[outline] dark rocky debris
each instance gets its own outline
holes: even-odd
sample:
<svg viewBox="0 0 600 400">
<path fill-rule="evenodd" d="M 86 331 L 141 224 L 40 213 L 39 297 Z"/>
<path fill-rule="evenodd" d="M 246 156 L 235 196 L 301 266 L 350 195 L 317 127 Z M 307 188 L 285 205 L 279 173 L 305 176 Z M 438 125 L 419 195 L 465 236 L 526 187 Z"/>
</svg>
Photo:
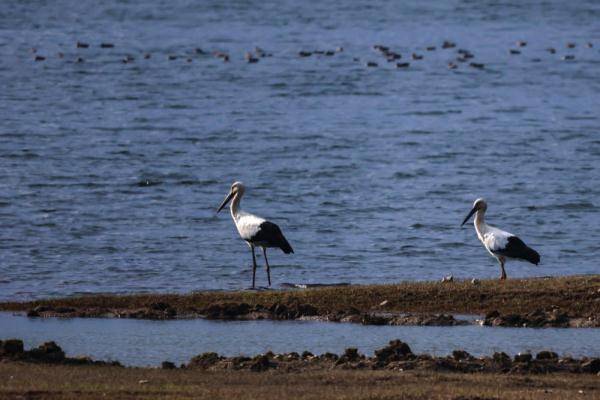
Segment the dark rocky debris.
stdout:
<svg viewBox="0 0 600 400">
<path fill-rule="evenodd" d="M 120 363 L 116 362 L 95 361 L 88 357 L 67 357 L 61 347 L 52 341 L 44 343 L 36 348 L 29 350 L 24 349 L 23 341 L 19 339 L 10 339 L 6 340 L 0 340 L 0 362 L 7 361 L 13 361 L 50 364 L 77 365 L 107 365 L 120 366 Z"/>
<path fill-rule="evenodd" d="M 113 309 L 98 307 L 77 308 L 65 307 L 37 306 L 27 311 L 27 317 L 56 317 L 63 318 L 84 317 L 126 318 L 141 319 L 164 320 L 183 318 L 201 318 L 221 320 L 313 320 L 356 323 L 367 325 L 422 326 L 459 326 L 478 323 L 474 320 L 458 319 L 449 314 L 417 313 L 406 313 L 375 311 L 362 312 L 355 308 L 336 310 L 321 310 L 311 304 L 298 302 L 263 305 L 259 304 L 253 305 L 244 302 L 226 301 L 214 302 L 201 309 L 179 309 L 173 305 L 160 300 L 135 309 Z M 548 311 L 537 310 L 527 314 L 502 314 L 497 311 L 488 312 L 479 323 L 486 326 L 503 327 L 532 327 L 536 328 L 555 327 L 569 328 L 592 327 L 600 327 L 600 320 L 596 315 L 572 317 L 556 307 Z"/>
<path fill-rule="evenodd" d="M 497 311 L 492 311 L 486 314 L 483 325 L 489 326 L 512 327 L 531 327 L 535 328 L 554 327 L 566 328 L 573 327 L 600 327 L 600 322 L 596 316 L 580 317 L 571 317 L 566 313 L 562 312 L 559 308 L 554 308 L 549 311 L 539 309 L 526 314 L 502 314 Z"/>
<path fill-rule="evenodd" d="M 530 354 L 520 354 L 512 358 L 504 352 L 496 352 L 491 356 L 475 357 L 462 350 L 456 350 L 449 356 L 436 357 L 426 354 L 414 354 L 409 345 L 399 340 L 391 340 L 388 345 L 375 351 L 373 358 L 359 353 L 356 348 L 349 348 L 341 355 L 329 353 L 317 356 L 305 351 L 301 356 L 296 353 L 275 354 L 271 352 L 253 357 L 222 357 L 215 353 L 205 353 L 195 357 L 183 368 L 197 368 L 216 371 L 229 369 L 261 372 L 269 370 L 279 370 L 290 372 L 321 369 L 325 368 L 381 370 L 420 370 L 470 373 L 483 372 L 522 374 L 542 374 L 556 372 L 597 374 L 600 370 L 600 358 L 589 358 L 575 359 L 568 357 L 561 358 L 549 351 L 540 352 L 535 358 Z"/>
</svg>

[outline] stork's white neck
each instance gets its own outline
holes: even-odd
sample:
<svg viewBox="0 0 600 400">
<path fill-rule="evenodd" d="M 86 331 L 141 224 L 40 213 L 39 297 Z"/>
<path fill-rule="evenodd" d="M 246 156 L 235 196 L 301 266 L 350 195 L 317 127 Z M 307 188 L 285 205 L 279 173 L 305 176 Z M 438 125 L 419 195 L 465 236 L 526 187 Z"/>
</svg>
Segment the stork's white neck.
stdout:
<svg viewBox="0 0 600 400">
<path fill-rule="evenodd" d="M 487 229 L 487 223 L 486 225 L 484 216 L 485 212 L 484 210 L 478 210 L 475 215 L 474 221 L 474 225 L 477 233 L 480 240 L 483 240 L 483 235 L 486 233 Z"/>
<path fill-rule="evenodd" d="M 230 212 L 232 217 L 234 221 L 237 221 L 240 210 L 239 207 L 243 193 L 242 193 L 238 191 L 234 196 L 230 204 Z"/>
</svg>

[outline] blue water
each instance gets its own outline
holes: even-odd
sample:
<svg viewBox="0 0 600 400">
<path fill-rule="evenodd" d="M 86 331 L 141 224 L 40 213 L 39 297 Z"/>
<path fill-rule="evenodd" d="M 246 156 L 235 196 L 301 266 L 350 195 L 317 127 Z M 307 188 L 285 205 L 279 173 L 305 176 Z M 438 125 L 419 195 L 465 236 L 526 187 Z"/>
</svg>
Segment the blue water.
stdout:
<svg viewBox="0 0 600 400">
<path fill-rule="evenodd" d="M 0 300 L 102 292 L 124 293 L 150 291 L 186 292 L 203 289 L 236 289 L 249 287 L 251 258 L 226 212 L 215 217 L 215 210 L 234 180 L 243 180 L 248 188 L 242 206 L 279 224 L 296 251 L 291 257 L 271 250 L 273 283 L 377 282 L 434 279 L 450 274 L 460 278 L 499 277 L 499 269 L 477 241 L 472 227 L 458 227 L 476 197 L 488 199 L 488 221 L 517 234 L 542 254 L 542 265 L 507 263 L 508 277 L 598 273 L 600 214 L 600 3 L 593 1 L 492 2 L 482 1 L 395 2 L 197 1 L 128 2 L 58 1 L 28 2 L 5 0 L 0 5 Z M 371 48 L 376 44 L 388 45 L 412 65 L 398 70 Z M 460 47 L 470 50 L 485 67 L 482 71 L 460 62 L 457 70 L 447 69 Z M 243 55 L 258 45 L 273 56 L 247 65 Z M 340 46 L 345 50 L 332 56 L 297 57 L 300 50 L 333 50 Z M 230 53 L 231 62 L 193 53 L 195 48 Z M 508 55 L 518 39 L 529 42 L 520 55 Z M 455 49 L 440 49 L 444 39 L 458 43 Z M 412 51 L 426 56 L 422 61 L 408 60 Z M 89 48 L 75 48 L 77 40 L 91 44 Z M 126 65 L 120 61 L 129 54 L 136 59 Z M 99 48 L 101 42 L 115 43 L 112 49 Z M 576 56 L 574 61 L 560 60 L 567 53 Z M 376 61 L 380 67 L 366 68 L 367 61 Z M 35 54 L 47 57 L 45 61 L 34 62 Z M 262 269 L 257 282 L 267 283 Z M 555 46 L 556 55 L 544 51 Z"/>
<path fill-rule="evenodd" d="M 317 355 L 328 351 L 340 354 L 348 347 L 357 347 L 363 354 L 372 355 L 375 349 L 383 348 L 390 340 L 399 338 L 409 344 L 413 352 L 446 355 L 457 349 L 464 349 L 477 356 L 490 355 L 496 351 L 505 351 L 511 355 L 527 351 L 535 353 L 544 350 L 553 350 L 560 354 L 575 357 L 600 356 L 600 349 L 597 345 L 600 335 L 600 331 L 596 329 L 571 329 L 493 328 L 472 325 L 457 327 L 385 326 L 367 326 L 343 323 L 284 321 L 246 321 L 228 322 L 197 319 L 193 320 L 159 321 L 116 319 L 39 319 L 0 313 L 0 339 L 23 338 L 26 348 L 35 347 L 48 340 L 55 340 L 69 356 L 88 355 L 100 360 L 116 360 L 128 365 L 157 365 L 166 359 L 180 364 L 201 353 L 211 351 L 230 356 L 244 355 L 251 356 L 269 351 L 277 353 L 310 351 Z"/>
</svg>

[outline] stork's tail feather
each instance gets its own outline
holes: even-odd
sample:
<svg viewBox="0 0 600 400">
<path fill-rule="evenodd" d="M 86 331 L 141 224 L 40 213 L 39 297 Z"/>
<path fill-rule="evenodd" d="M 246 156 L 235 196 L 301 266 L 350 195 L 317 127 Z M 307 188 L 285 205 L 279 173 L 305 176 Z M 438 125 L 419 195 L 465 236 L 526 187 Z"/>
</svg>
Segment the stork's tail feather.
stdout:
<svg viewBox="0 0 600 400">
<path fill-rule="evenodd" d="M 282 233 L 280 240 L 280 249 L 286 254 L 294 253 L 294 252 L 291 246 L 287 240 Z"/>
<path fill-rule="evenodd" d="M 538 252 L 533 249 L 529 247 L 526 247 L 526 249 L 525 254 L 523 258 L 533 264 L 538 265 L 540 261 L 540 256 Z"/>
</svg>

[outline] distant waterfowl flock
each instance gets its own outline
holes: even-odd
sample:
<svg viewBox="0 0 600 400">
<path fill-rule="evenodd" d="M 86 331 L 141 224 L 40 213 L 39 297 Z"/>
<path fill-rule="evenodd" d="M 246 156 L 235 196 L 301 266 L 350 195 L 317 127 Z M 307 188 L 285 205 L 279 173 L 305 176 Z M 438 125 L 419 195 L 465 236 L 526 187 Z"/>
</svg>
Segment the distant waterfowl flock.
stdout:
<svg viewBox="0 0 600 400">
<path fill-rule="evenodd" d="M 241 238 L 247 243 L 251 250 L 253 265 L 252 288 L 255 288 L 256 263 L 255 248 L 262 247 L 268 279 L 268 285 L 271 286 L 270 268 L 266 253 L 266 248 L 280 248 L 286 255 L 294 252 L 278 225 L 257 216 L 241 210 L 240 205 L 241 199 L 245 192 L 245 186 L 239 181 L 233 183 L 228 194 L 217 210 L 218 214 L 229 202 L 231 216 Z M 484 218 L 487 207 L 487 202 L 480 198 L 475 201 L 471 210 L 462 222 L 461 227 L 475 214 L 474 224 L 477 236 L 489 253 L 499 261 L 501 271 L 500 281 L 506 280 L 505 262 L 509 259 L 525 261 L 538 265 L 540 261 L 539 253 L 525 244 L 520 238 L 510 233 L 487 224 Z M 452 281 L 452 279 L 444 278 L 444 281 Z"/>
<path fill-rule="evenodd" d="M 389 46 L 377 44 L 371 47 L 375 52 L 384 57 L 385 61 L 398 69 L 408 69 L 412 64 L 407 61 L 399 61 L 405 58 L 416 62 L 426 59 L 425 55 L 412 50 L 407 57 L 397 51 L 392 50 Z M 182 54 L 169 54 L 165 57 L 171 61 L 182 59 L 189 63 L 193 62 L 196 57 L 212 57 L 227 63 L 234 57 L 228 52 L 220 50 L 210 51 L 197 47 Z M 480 61 L 474 62 L 475 55 L 472 51 L 462 48 L 457 48 L 454 53 L 448 53 L 452 59 L 447 61 L 447 69 L 454 70 L 459 68 L 460 62 L 474 69 L 484 69 L 486 64 Z M 114 43 L 102 42 L 92 47 L 89 43 L 78 41 L 74 44 L 77 50 L 83 50 L 72 59 L 74 63 L 82 63 L 86 61 L 82 53 L 93 47 L 109 50 L 117 48 Z M 337 47 L 332 50 L 311 50 L 303 49 L 297 52 L 296 56 L 301 59 L 317 56 L 331 57 L 344 51 L 344 47 Z M 249 64 L 257 64 L 261 59 L 274 56 L 260 47 L 256 47 L 251 51 L 243 52 L 243 60 Z M 508 55 L 517 56 L 522 54 L 528 45 L 527 41 L 519 40 L 515 42 L 516 48 L 508 48 Z M 353 57 L 352 61 L 361 63 L 368 68 L 375 68 L 380 66 L 376 60 Z M 50 56 L 40 53 L 37 48 L 30 48 L 35 62 L 42 62 L 47 60 Z M 458 45 L 454 42 L 446 40 L 439 46 L 442 50 L 453 51 Z M 119 59 L 124 64 L 135 63 L 136 55 L 128 54 Z M 560 56 L 560 60 L 569 61 L 575 60 L 575 55 L 568 53 Z M 438 46 L 431 45 L 420 48 L 427 52 L 433 52 L 437 50 Z M 578 46 L 573 42 L 568 42 L 563 47 L 569 51 Z M 140 57 L 146 60 L 152 58 L 152 53 L 143 51 Z M 554 47 L 549 47 L 544 50 L 550 54 L 556 54 L 558 50 Z M 587 42 L 582 47 L 593 49 L 593 43 Z M 66 57 L 64 52 L 58 52 L 56 56 L 61 59 Z M 541 58 L 532 58 L 532 62 L 540 62 Z"/>
</svg>

